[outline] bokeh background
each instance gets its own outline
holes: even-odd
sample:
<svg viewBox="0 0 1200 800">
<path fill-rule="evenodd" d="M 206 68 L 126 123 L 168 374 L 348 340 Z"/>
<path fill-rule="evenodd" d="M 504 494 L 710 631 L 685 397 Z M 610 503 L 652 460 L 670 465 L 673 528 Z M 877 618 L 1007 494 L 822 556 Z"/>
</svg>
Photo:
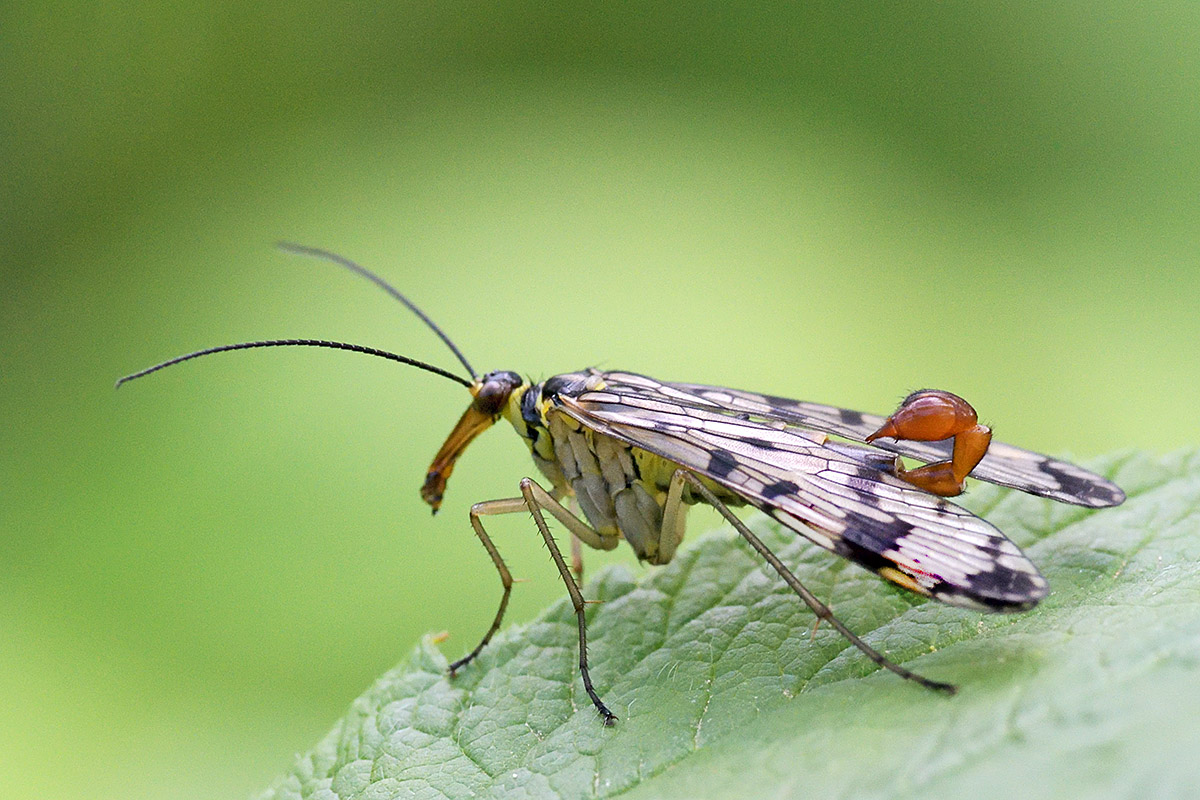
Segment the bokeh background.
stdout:
<svg viewBox="0 0 1200 800">
<path fill-rule="evenodd" d="M 596 7 L 516 3 L 82 3 L 51 0 L 0 9 L 0 788 L 5 797 L 246 797 L 314 743 L 373 678 L 404 656 L 422 632 L 449 630 L 446 653 L 459 656 L 487 626 L 499 590 L 490 564 L 466 525 L 471 501 L 510 495 L 529 465 L 521 442 L 500 428 L 478 441 L 457 468 L 441 515 L 432 519 L 416 493 L 428 462 L 468 400 L 460 386 L 382 361 L 327 351 L 276 350 L 215 356 L 113 391 L 113 378 L 188 349 L 254 338 L 316 336 L 374 345 L 455 367 L 437 339 L 376 288 L 333 267 L 271 250 L 278 238 L 333 248 L 381 272 L 427 308 L 481 369 L 510 368 L 541 377 L 595 363 L 886 412 L 910 389 L 937 385 L 966 395 L 1006 441 L 1079 457 L 1130 447 L 1164 450 L 1198 442 L 1200 372 L 1200 8 L 1194 3 L 619 3 Z M 497 540 L 521 577 L 511 620 L 526 619 L 562 591 L 525 519 L 496 521 Z M 701 512 L 692 530 L 716 524 Z"/>
</svg>

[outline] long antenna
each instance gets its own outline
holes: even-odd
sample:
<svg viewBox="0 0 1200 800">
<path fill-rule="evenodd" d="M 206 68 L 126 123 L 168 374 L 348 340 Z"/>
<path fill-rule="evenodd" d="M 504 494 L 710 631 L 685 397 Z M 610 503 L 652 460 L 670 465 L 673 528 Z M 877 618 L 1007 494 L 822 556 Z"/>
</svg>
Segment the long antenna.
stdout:
<svg viewBox="0 0 1200 800">
<path fill-rule="evenodd" d="M 468 388 L 472 387 L 472 383 L 454 374 L 435 366 L 410 358 L 374 348 L 358 345 L 332 341 L 309 339 L 285 339 L 247 342 L 208 348 L 179 356 L 118 379 L 114 388 L 118 388 L 125 383 L 158 371 L 170 366 L 207 355 L 228 351 L 257 348 L 288 346 L 298 346 L 319 347 L 357 352 L 387 359 L 416 367 L 451 380 Z"/>
<path fill-rule="evenodd" d="M 477 377 L 477 374 L 461 351 L 439 327 L 418 307 L 405 296 L 385 280 L 373 272 L 346 258 L 330 251 L 289 242 L 281 241 L 275 246 L 286 252 L 325 260 L 339 265 L 371 281 L 405 306 L 422 320 L 451 350 L 473 379 Z"/>
</svg>

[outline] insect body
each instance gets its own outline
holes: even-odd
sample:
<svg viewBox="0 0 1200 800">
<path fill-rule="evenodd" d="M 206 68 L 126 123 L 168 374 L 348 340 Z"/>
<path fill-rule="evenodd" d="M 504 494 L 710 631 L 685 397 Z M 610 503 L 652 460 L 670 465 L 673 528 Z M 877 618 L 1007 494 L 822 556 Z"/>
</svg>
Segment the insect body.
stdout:
<svg viewBox="0 0 1200 800">
<path fill-rule="evenodd" d="M 588 668 L 583 594 L 548 527 L 546 513 L 566 527 L 575 543 L 607 551 L 626 541 L 641 559 L 655 565 L 670 563 L 683 537 L 687 506 L 700 502 L 714 506 L 813 611 L 880 666 L 930 688 L 953 692 L 954 686 L 926 679 L 889 660 L 849 631 L 729 509 L 751 504 L 816 543 L 913 592 L 955 605 L 1005 613 L 1029 609 L 1047 594 L 1048 584 L 1022 552 L 991 524 L 943 498 L 961 493 L 966 475 L 1068 503 L 1097 508 L 1121 503 L 1125 495 L 1116 485 L 1075 465 L 992 441 L 967 402 L 950 393 L 928 390 L 912 394 L 888 418 L 719 387 L 658 381 L 635 373 L 589 369 L 534 383 L 513 372 L 497 371 L 479 377 L 450 340 L 400 293 L 362 267 L 325 251 L 284 244 L 286 250 L 332 260 L 375 282 L 411 308 L 445 341 L 472 377 L 471 381 L 423 362 L 362 346 L 308 339 L 274 340 L 222 346 L 184 355 L 121 379 L 118 384 L 185 360 L 221 351 L 285 345 L 331 347 L 385 357 L 446 377 L 467 387 L 474 398 L 432 462 L 420 494 L 436 513 L 457 459 L 475 437 L 502 418 L 525 440 L 543 480 L 522 479 L 518 497 L 474 504 L 469 522 L 495 564 L 504 591 L 491 627 L 472 651 L 449 666 L 452 674 L 475 659 L 501 625 L 514 580 L 482 522 L 488 515 L 531 513 L 570 596 L 578 620 L 580 669 L 585 689 L 607 724 L 617 719 L 593 688 Z M 908 471 L 901 455 L 928 462 Z M 581 516 L 563 504 L 575 500 Z"/>
</svg>

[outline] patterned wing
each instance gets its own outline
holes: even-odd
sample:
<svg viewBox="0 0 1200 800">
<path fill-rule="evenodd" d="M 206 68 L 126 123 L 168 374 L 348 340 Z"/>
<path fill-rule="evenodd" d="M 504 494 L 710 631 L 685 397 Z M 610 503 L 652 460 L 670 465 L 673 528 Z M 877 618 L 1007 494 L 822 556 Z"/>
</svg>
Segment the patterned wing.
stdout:
<svg viewBox="0 0 1200 800">
<path fill-rule="evenodd" d="M 556 396 L 557 408 L 587 427 L 650 452 L 710 479 L 823 547 L 852 560 L 907 589 L 956 605 L 1000 611 L 1019 611 L 1030 607 L 1047 594 L 1048 584 L 1022 552 L 992 525 L 954 504 L 913 487 L 887 472 L 873 448 L 826 442 L 824 436 L 731 416 L 705 400 L 680 402 L 670 396 L 681 391 L 645 378 L 622 373 L 606 375 L 607 389 Z"/>
<path fill-rule="evenodd" d="M 1070 504 L 1096 508 L 1118 505 L 1125 500 L 1125 493 L 1114 483 L 1076 465 L 994 440 L 981 462 L 972 470 L 970 477 Z M 659 385 L 663 391 L 697 399 L 733 414 L 740 413 L 810 428 L 860 442 L 882 425 L 884 417 L 830 406 L 725 388 L 693 384 L 672 383 Z M 925 442 L 878 440 L 872 443 L 875 447 L 926 462 L 940 461 L 951 457 L 951 441 Z M 647 380 L 641 376 L 618 373 L 614 377 Z"/>
</svg>

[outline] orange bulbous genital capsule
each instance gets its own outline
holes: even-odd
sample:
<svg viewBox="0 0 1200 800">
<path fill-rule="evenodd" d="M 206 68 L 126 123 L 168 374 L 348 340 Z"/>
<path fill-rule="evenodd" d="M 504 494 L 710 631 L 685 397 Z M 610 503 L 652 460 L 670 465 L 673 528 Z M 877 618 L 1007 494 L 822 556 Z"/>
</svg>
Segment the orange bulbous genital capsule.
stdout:
<svg viewBox="0 0 1200 800">
<path fill-rule="evenodd" d="M 971 405 L 959 396 L 940 390 L 922 390 L 909 395 L 879 429 L 866 438 L 867 443 L 883 437 L 916 441 L 937 441 L 949 438 L 978 425 L 977 414 Z"/>
</svg>

